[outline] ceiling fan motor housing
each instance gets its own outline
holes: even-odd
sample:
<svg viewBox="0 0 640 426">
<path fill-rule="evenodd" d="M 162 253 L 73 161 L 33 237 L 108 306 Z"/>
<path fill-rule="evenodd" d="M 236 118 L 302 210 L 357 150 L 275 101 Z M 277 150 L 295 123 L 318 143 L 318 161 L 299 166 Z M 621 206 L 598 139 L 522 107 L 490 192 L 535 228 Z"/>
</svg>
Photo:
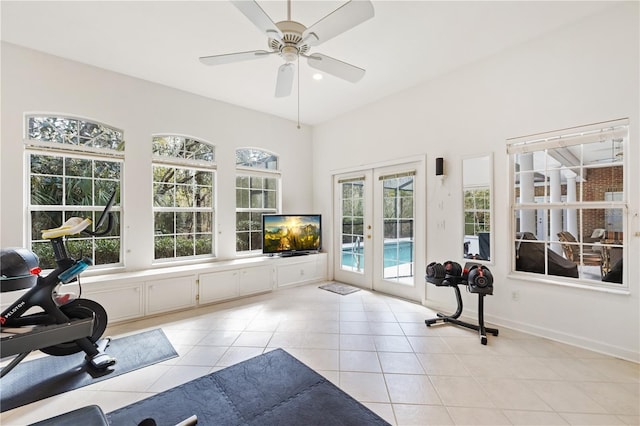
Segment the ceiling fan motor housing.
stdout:
<svg viewBox="0 0 640 426">
<path fill-rule="evenodd" d="M 302 24 L 294 21 L 282 21 L 275 24 L 283 34 L 282 40 L 280 40 L 269 38 L 268 43 L 271 50 L 275 52 L 280 52 L 280 55 L 288 62 L 292 62 L 296 60 L 300 54 L 305 55 L 311 47 L 305 43 L 298 45 L 303 40 L 302 35 L 307 28 Z"/>
</svg>

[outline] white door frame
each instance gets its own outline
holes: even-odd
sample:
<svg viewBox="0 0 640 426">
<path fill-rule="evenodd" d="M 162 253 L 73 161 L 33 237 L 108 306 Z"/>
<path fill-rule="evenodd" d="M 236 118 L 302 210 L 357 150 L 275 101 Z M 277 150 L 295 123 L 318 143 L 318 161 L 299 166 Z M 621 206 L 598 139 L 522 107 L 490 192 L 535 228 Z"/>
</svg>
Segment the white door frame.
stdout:
<svg viewBox="0 0 640 426">
<path fill-rule="evenodd" d="M 364 210 L 363 222 L 360 226 L 362 227 L 362 238 L 352 243 L 352 250 L 366 254 L 371 253 L 373 248 L 372 217 L 372 203 L 365 200 L 372 200 L 372 184 L 373 174 L 371 169 L 339 174 L 333 176 L 334 222 L 334 244 L 333 248 L 334 256 L 334 278 L 337 280 L 371 290 L 373 289 L 372 284 L 372 279 L 373 263 L 368 255 L 368 260 L 360 264 L 354 256 L 353 262 L 358 265 L 352 270 L 342 268 L 343 245 L 342 238 L 342 214 L 341 193 L 339 189 L 343 181 L 364 181 L 363 190 L 363 198 L 365 201 L 363 205 Z"/>
<path fill-rule="evenodd" d="M 379 291 L 422 303 L 424 296 L 424 280 L 422 272 L 426 265 L 426 163 L 424 155 L 410 158 L 369 165 L 345 171 L 337 171 L 332 174 L 334 201 L 334 226 L 333 233 L 334 239 L 333 252 L 334 279 L 370 290 Z M 394 172 L 411 171 L 415 171 L 414 184 L 414 265 L 413 278 L 410 284 L 387 281 L 382 278 L 384 265 L 382 251 L 378 247 L 384 240 L 381 216 L 381 185 L 378 181 L 378 177 Z M 365 205 L 363 245 L 365 252 L 364 270 L 358 274 L 341 268 L 342 244 L 341 236 L 342 222 L 340 195 L 338 190 L 340 181 L 357 177 L 365 177 Z M 379 195 L 374 193 L 380 191 Z"/>
</svg>

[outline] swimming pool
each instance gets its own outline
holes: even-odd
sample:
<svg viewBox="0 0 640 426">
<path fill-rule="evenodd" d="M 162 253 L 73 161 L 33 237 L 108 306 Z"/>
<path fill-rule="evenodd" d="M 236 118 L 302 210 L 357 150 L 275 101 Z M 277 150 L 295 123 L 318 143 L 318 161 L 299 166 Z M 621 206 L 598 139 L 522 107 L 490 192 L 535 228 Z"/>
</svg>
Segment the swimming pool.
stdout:
<svg viewBox="0 0 640 426">
<path fill-rule="evenodd" d="M 384 244 L 384 268 L 392 267 L 403 264 L 413 262 L 414 245 L 413 241 L 392 241 Z M 360 269 L 364 268 L 364 257 L 362 252 L 363 247 L 353 247 L 344 245 L 342 249 L 342 258 L 341 265 L 345 267 Z"/>
</svg>

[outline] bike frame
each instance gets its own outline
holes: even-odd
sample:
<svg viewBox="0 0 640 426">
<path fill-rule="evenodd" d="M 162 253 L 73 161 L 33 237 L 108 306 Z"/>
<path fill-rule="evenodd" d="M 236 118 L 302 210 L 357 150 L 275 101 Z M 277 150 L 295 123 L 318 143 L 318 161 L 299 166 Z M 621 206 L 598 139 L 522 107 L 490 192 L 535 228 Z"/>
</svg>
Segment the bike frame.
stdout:
<svg viewBox="0 0 640 426">
<path fill-rule="evenodd" d="M 5 310 L 0 317 L 0 322 L 3 327 L 17 327 L 39 325 L 44 325 L 61 324 L 69 322 L 69 318 L 60 310 L 58 305 L 54 299 L 54 293 L 57 286 L 61 284 L 59 276 L 74 266 L 79 262 L 68 256 L 63 238 L 59 237 L 51 240 L 54 251 L 57 266 L 54 270 L 44 277 L 38 275 L 37 283 L 22 296 Z M 44 312 L 22 316 L 27 310 L 37 305 L 42 308 Z"/>
<path fill-rule="evenodd" d="M 31 351 L 73 342 L 79 351 L 85 351 L 88 362 L 95 368 L 102 369 L 114 364 L 117 360 L 103 352 L 110 340 L 109 338 L 98 340 L 100 336 L 92 336 L 92 332 L 86 333 L 81 326 L 86 323 L 91 328 L 96 318 L 96 311 L 92 310 L 92 317 L 73 321 L 63 310 L 66 304 L 75 300 L 80 301 L 84 299 L 61 300 L 56 298 L 56 289 L 62 284 L 74 281 L 93 261 L 86 257 L 79 260 L 70 257 L 66 249 L 65 240 L 67 235 L 83 232 L 93 236 L 101 236 L 111 232 L 114 223 L 113 214 L 109 212 L 115 201 L 115 191 L 110 198 L 93 232 L 85 229 L 91 222 L 89 219 L 71 218 L 61 227 L 50 230 L 43 231 L 43 237 L 50 239 L 55 256 L 56 268 L 45 276 L 40 276 L 40 267 L 30 273 L 37 273 L 36 284 L 3 311 L 0 317 L 0 324 L 3 329 L 37 326 L 32 332 L 33 336 L 29 337 L 25 334 L 17 334 L 26 342 L 15 346 L 25 349 L 19 353 L 10 353 L 17 356 L 0 372 L 0 377 L 4 376 L 28 355 Z M 42 312 L 26 314 L 28 310 L 36 306 L 42 308 Z M 108 218 L 107 230 L 101 232 L 97 231 Z M 106 316 L 104 316 L 104 326 L 106 326 Z M 45 231 L 51 237 L 44 235 Z M 102 307 L 92 302 L 99 307 L 103 311 Z M 7 337 L 11 339 L 16 335 Z"/>
</svg>

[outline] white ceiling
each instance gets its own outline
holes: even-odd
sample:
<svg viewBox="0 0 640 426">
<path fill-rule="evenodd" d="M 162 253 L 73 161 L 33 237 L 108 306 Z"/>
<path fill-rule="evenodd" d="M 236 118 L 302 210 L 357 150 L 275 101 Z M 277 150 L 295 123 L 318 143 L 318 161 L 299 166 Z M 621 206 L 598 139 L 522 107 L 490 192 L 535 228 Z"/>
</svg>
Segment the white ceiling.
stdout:
<svg viewBox="0 0 640 426">
<path fill-rule="evenodd" d="M 215 99 L 297 121 L 298 89 L 288 98 L 274 98 L 276 71 L 283 60 L 276 56 L 261 60 L 217 66 L 205 66 L 197 59 L 202 56 L 253 50 L 268 50 L 266 37 L 237 9 L 227 1 L 1 1 L 1 38 L 5 41 Z M 308 124 L 317 124 L 359 107 L 570 24 L 614 5 L 609 1 L 373 1 L 376 17 L 312 49 L 311 53 L 322 53 L 366 69 L 368 73 L 356 85 L 327 75 L 321 82 L 311 79 L 312 71 L 304 60 L 300 64 L 300 122 Z M 341 5 L 342 1 L 293 0 L 292 18 L 308 27 Z M 261 6 L 274 22 L 286 19 L 287 5 L 285 1 L 259 1 Z"/>
</svg>

